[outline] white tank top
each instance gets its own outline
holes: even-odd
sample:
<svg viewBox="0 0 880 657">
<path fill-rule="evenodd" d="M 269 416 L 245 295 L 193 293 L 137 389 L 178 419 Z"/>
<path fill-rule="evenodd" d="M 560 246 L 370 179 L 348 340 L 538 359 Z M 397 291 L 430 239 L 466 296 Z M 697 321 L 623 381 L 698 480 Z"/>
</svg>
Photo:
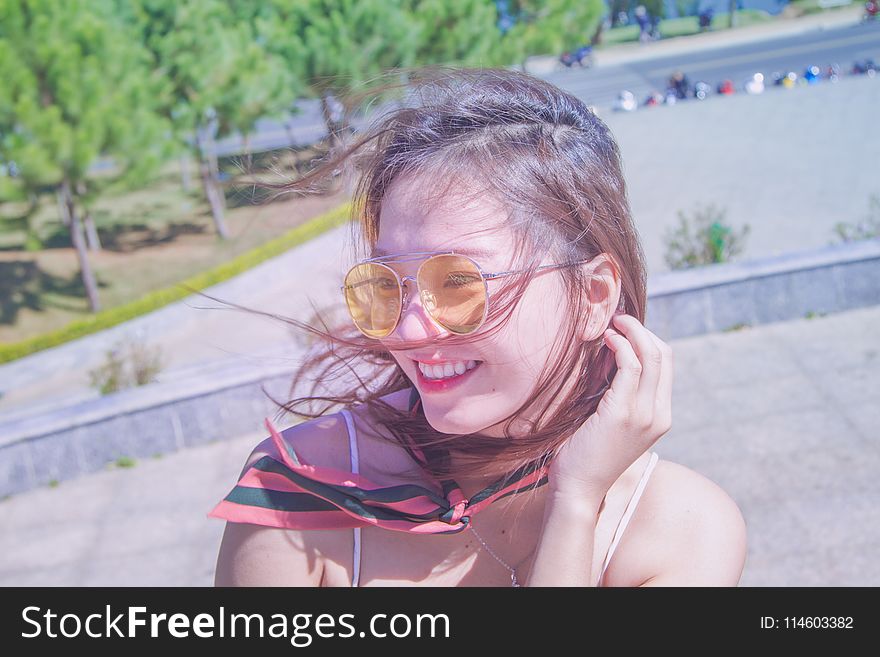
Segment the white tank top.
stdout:
<svg viewBox="0 0 880 657">
<path fill-rule="evenodd" d="M 652 451 L 649 461 L 624 511 L 616 529 L 604 561 L 598 582 L 598 586 L 602 586 L 604 575 L 606 570 L 647 484 L 650 475 L 659 458 L 657 451 Z M 356 432 L 352 416 L 348 409 L 343 409 L 341 413 L 345 419 L 347 425 L 349 437 L 351 462 L 351 473 L 359 474 L 359 465 Z M 361 555 L 361 527 L 354 527 L 354 547 L 352 577 L 352 587 L 357 587 L 359 583 Z"/>
</svg>

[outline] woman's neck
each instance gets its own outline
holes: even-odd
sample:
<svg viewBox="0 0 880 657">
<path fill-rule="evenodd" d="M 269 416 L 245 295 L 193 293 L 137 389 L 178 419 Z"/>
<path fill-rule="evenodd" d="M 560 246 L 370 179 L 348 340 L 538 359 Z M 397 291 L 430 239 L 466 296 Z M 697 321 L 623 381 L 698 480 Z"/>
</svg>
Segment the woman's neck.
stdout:
<svg viewBox="0 0 880 657">
<path fill-rule="evenodd" d="M 507 471 L 500 471 L 493 474 L 468 477 L 452 477 L 458 485 L 466 499 L 470 500 L 478 493 L 500 480 L 505 475 Z M 536 489 L 526 483 L 522 491 L 511 495 L 507 495 L 492 502 L 491 507 L 499 509 L 506 509 L 516 507 L 520 507 L 529 500 L 533 501 L 543 497 L 546 486 L 541 486 Z"/>
</svg>

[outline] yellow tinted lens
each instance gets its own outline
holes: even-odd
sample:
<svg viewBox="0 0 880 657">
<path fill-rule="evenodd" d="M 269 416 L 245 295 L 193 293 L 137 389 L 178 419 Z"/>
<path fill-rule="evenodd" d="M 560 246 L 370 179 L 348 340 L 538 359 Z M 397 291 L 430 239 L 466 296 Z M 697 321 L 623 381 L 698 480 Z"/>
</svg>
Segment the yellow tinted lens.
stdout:
<svg viewBox="0 0 880 657">
<path fill-rule="evenodd" d="M 419 283 L 422 294 L 422 303 L 427 312 L 431 314 L 438 323 L 451 332 L 459 334 L 469 333 L 477 329 L 482 323 L 486 309 L 487 295 L 485 282 L 475 264 L 468 258 L 456 255 L 439 255 L 431 258 L 423 263 L 419 273 Z"/>
<path fill-rule="evenodd" d="M 395 327 L 400 311 L 401 292 L 395 275 L 387 266 L 373 263 L 362 263 L 352 268 L 347 275 L 344 282 L 345 299 L 352 318 L 358 329 L 368 336 L 376 338 L 388 336 Z"/>
</svg>

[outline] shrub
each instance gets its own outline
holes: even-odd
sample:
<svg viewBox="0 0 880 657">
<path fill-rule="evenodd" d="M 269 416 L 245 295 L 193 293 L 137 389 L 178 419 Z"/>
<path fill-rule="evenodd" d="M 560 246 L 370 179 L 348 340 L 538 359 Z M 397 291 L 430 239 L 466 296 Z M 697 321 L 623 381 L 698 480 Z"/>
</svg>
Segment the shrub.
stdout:
<svg viewBox="0 0 880 657">
<path fill-rule="evenodd" d="M 850 242 L 862 240 L 872 239 L 880 237 L 880 196 L 872 194 L 869 199 L 869 211 L 863 220 L 855 223 L 839 222 L 834 226 L 834 231 L 838 238 L 843 242 Z"/>
<path fill-rule="evenodd" d="M 140 337 L 127 343 L 125 339 L 120 340 L 110 349 L 105 352 L 105 359 L 103 363 L 88 372 L 90 385 L 98 389 L 102 395 L 110 394 L 126 388 L 144 385 L 154 381 L 161 368 L 161 351 L 157 348 L 149 348 Z"/>
<path fill-rule="evenodd" d="M 105 352 L 105 358 L 102 364 L 88 372 L 90 386 L 97 388 L 102 395 L 107 395 L 127 387 L 125 372 L 125 363 L 120 344 L 115 346 Z"/>
<path fill-rule="evenodd" d="M 682 211 L 678 211 L 679 225 L 668 231 L 665 237 L 666 245 L 665 261 L 673 270 L 703 265 L 726 262 L 743 252 L 745 239 L 750 231 L 750 225 L 745 225 L 738 231 L 725 222 L 726 210 L 711 204 L 705 207 L 696 209 L 690 218 Z"/>
</svg>

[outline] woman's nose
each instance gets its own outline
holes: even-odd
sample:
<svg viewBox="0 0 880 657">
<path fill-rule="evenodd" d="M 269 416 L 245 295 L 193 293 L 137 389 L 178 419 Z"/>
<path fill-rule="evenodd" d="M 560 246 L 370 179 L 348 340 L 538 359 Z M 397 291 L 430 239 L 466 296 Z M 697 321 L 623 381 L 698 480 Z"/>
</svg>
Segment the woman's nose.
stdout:
<svg viewBox="0 0 880 657">
<path fill-rule="evenodd" d="M 407 342 L 421 340 L 428 338 L 445 336 L 448 332 L 432 320 L 418 292 L 416 280 L 409 279 L 404 281 L 404 296 L 400 319 L 392 336 L 402 342 Z"/>
</svg>

